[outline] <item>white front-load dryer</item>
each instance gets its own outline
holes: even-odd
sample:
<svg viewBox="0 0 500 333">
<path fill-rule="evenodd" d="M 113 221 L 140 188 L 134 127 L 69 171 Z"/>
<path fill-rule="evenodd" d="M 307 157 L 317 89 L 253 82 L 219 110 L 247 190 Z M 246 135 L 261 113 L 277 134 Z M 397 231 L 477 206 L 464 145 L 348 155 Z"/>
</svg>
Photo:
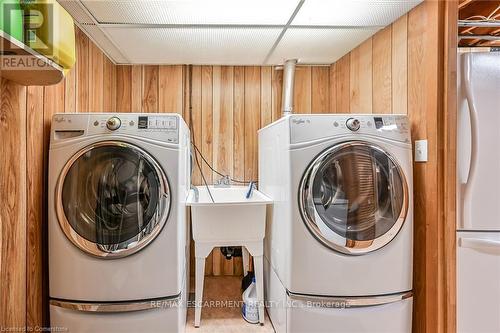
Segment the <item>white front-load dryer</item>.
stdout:
<svg viewBox="0 0 500 333">
<path fill-rule="evenodd" d="M 184 329 L 186 309 L 187 263 L 189 247 L 185 203 L 190 184 L 189 165 L 189 130 L 180 116 L 173 114 L 57 114 L 53 117 L 50 140 L 48 193 L 49 249 L 49 286 L 51 327 L 63 327 L 75 332 L 93 332 L 101 328 L 108 332 L 135 332 L 142 326 L 146 332 L 178 332 Z"/>
<path fill-rule="evenodd" d="M 268 221 L 265 247 L 266 269 L 266 294 L 272 304 L 313 304 L 330 304 L 312 309 L 302 306 L 279 310 L 280 307 L 271 307 L 269 311 L 272 319 L 287 323 L 285 332 L 297 330 L 297 318 L 309 318 L 320 331 L 329 325 L 340 328 L 353 327 L 353 331 L 365 331 L 360 320 L 364 317 L 368 323 L 377 318 L 393 316 L 398 320 L 395 326 L 385 326 L 405 331 L 411 329 L 412 264 L 413 250 L 412 155 L 408 118 L 401 115 L 291 115 L 274 123 L 259 131 L 259 189 L 275 200 L 272 216 Z M 338 306 L 346 311 L 332 311 Z M 338 322 L 342 317 L 346 320 L 342 325 Z M 385 307 L 385 313 L 376 314 Z"/>
</svg>

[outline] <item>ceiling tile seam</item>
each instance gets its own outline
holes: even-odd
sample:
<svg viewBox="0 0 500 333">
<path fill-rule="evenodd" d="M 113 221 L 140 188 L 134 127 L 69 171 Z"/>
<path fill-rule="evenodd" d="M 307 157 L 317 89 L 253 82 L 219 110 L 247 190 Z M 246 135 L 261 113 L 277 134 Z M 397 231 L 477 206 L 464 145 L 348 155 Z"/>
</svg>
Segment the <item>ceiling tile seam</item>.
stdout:
<svg viewBox="0 0 500 333">
<path fill-rule="evenodd" d="M 293 25 L 289 26 L 285 25 L 270 25 L 248 24 L 160 24 L 138 23 L 97 23 L 96 25 L 102 28 L 115 28 L 134 29 L 138 28 L 151 29 L 188 29 L 192 28 L 194 29 L 198 28 L 203 29 L 207 28 L 210 29 L 222 29 L 226 28 L 231 29 L 245 29 L 249 28 L 262 29 L 290 28 L 295 29 L 334 29 L 338 30 L 363 29 L 384 28 L 384 25 L 334 25 Z"/>
<path fill-rule="evenodd" d="M 82 24 L 78 22 L 75 21 L 75 23 L 80 30 L 101 50 L 112 63 L 116 65 L 121 64 L 115 58 L 111 56 L 107 49 L 101 47 L 99 43 L 97 41 L 85 28 L 86 27 L 91 27 L 93 26 L 98 28 L 96 25 L 92 24 Z M 122 57 L 124 60 L 129 61 L 128 57 L 123 56 L 123 54 L 120 49 L 116 48 L 116 47 L 106 35 L 104 36 Z M 100 31 L 104 34 L 103 30 L 97 29 Z"/>
<path fill-rule="evenodd" d="M 284 36 L 288 28 L 291 24 L 302 7 L 305 2 L 305 0 L 300 0 L 291 16 L 275 42 L 264 59 L 263 64 L 266 64 L 272 55 Z"/>
<path fill-rule="evenodd" d="M 366 26 L 331 26 L 325 25 L 319 26 L 297 25 L 292 24 L 295 15 L 299 12 L 300 8 L 297 9 L 301 3 L 304 4 L 305 0 L 298 2 L 296 9 L 296 13 L 289 20 L 286 26 L 280 25 L 212 25 L 208 24 L 188 25 L 180 24 L 182 25 L 174 25 L 166 24 L 168 25 L 159 24 L 161 25 L 141 24 L 135 26 L 141 26 L 146 28 L 151 27 L 169 28 L 184 27 L 211 28 L 219 27 L 222 28 L 252 28 L 250 27 L 259 28 L 284 28 L 273 46 L 267 55 L 265 64 L 273 54 L 288 30 L 288 28 L 297 29 L 312 29 L 310 30 L 319 29 L 347 29 L 351 28 L 360 29 L 366 29 L 372 27 L 380 28 L 384 26 Z M 84 4 L 79 1 L 86 10 L 87 14 L 91 20 L 95 21 L 96 25 L 108 40 L 122 56 L 125 59 L 130 63 L 129 59 L 122 55 L 125 53 L 114 43 L 113 39 L 109 37 L 108 33 L 99 28 L 104 27 L 116 27 L 114 28 L 122 27 L 126 28 L 129 27 L 133 27 L 133 25 L 125 24 L 100 24 L 88 10 Z"/>
<path fill-rule="evenodd" d="M 99 30 L 100 30 L 107 39 L 112 46 L 118 51 L 122 58 L 128 62 L 130 62 L 130 59 L 123 54 L 125 54 L 121 47 L 117 46 L 116 44 L 108 33 L 99 26 L 99 23 L 89 10 L 81 0 L 78 0 L 78 5 L 79 3 L 81 7 L 91 19 Z M 118 62 L 106 52 L 103 48 L 99 47 L 108 57 L 110 59 L 111 59 L 114 64 L 117 64 Z M 99 45 L 90 35 L 86 33 L 89 38 L 97 45 L 99 46 Z M 84 32 L 85 30 L 82 25 L 81 27 Z"/>
<path fill-rule="evenodd" d="M 209 28 L 213 29 L 224 28 L 236 29 L 241 28 L 258 28 L 267 29 L 280 28 L 280 29 L 285 27 L 285 25 L 275 25 L 253 24 L 164 24 L 142 23 L 97 23 L 98 26 L 105 28 L 141 28 L 150 29 L 148 28 L 157 29 L 186 29 Z"/>
</svg>

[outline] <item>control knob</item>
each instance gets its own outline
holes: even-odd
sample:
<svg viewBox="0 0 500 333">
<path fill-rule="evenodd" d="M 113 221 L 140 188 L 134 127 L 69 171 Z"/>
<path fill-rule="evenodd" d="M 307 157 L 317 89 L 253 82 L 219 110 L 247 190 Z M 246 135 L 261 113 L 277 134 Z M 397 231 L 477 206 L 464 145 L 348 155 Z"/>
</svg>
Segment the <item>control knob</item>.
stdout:
<svg viewBox="0 0 500 333">
<path fill-rule="evenodd" d="M 359 130 L 360 126 L 360 121 L 358 119 L 354 118 L 349 118 L 346 122 L 346 124 L 347 128 L 351 130 L 351 131 L 355 131 Z"/>
<path fill-rule="evenodd" d="M 107 120 L 106 125 L 108 129 L 114 131 L 120 128 L 121 126 L 121 120 L 117 117 L 112 117 Z"/>
</svg>

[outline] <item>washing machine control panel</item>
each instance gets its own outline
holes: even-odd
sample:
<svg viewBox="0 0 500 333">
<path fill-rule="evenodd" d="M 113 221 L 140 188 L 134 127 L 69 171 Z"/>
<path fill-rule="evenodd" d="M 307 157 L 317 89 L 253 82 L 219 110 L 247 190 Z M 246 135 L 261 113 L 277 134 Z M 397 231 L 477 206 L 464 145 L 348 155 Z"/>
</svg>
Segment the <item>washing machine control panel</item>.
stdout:
<svg viewBox="0 0 500 333">
<path fill-rule="evenodd" d="M 148 130 L 152 131 L 156 130 L 161 131 L 177 130 L 177 120 L 175 117 L 165 116 L 139 116 L 137 125 L 139 130 Z"/>
<path fill-rule="evenodd" d="M 411 142 L 408 117 L 404 115 L 365 115 L 334 114 L 330 115 L 294 115 L 290 117 L 291 143 L 297 143 L 315 140 L 338 135 L 364 135 L 377 136 L 407 143 Z"/>
<path fill-rule="evenodd" d="M 141 136 L 170 143 L 179 143 L 179 117 L 174 115 L 136 114 L 118 115 L 95 113 L 97 114 L 90 116 L 88 127 L 88 134 L 121 134 L 126 135 Z"/>
<path fill-rule="evenodd" d="M 358 119 L 354 118 L 349 118 L 346 122 L 346 126 L 349 130 L 354 131 L 356 131 L 360 129 L 360 122 Z"/>
<path fill-rule="evenodd" d="M 106 127 L 110 130 L 114 131 L 120 128 L 121 126 L 121 120 L 117 117 L 112 117 L 108 119 L 106 123 Z"/>
</svg>

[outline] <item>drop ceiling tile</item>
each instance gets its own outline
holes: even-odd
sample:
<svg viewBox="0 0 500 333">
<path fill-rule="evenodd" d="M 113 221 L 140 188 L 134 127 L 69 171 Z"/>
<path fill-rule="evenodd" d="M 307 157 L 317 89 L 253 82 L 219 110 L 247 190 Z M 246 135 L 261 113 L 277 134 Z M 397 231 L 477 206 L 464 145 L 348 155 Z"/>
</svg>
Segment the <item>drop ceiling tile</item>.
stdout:
<svg viewBox="0 0 500 333">
<path fill-rule="evenodd" d="M 327 0 L 306 0 L 291 24 L 294 25 L 306 25 L 351 26 L 385 26 L 391 23 L 424 0 Z"/>
<path fill-rule="evenodd" d="M 331 64 L 363 42 L 365 40 L 377 32 L 380 28 L 359 28 L 355 29 L 349 28 L 338 29 L 324 28 L 289 28 L 276 48 L 268 60 L 266 64 L 283 64 L 284 60 L 289 59 L 298 59 L 299 63 L 308 64 Z"/>
<path fill-rule="evenodd" d="M 85 9 L 85 8 L 82 3 L 74 0 L 58 0 L 59 3 L 73 18 L 77 22 L 81 24 L 93 24 L 94 22 L 92 18 Z"/>
<path fill-rule="evenodd" d="M 100 23 L 147 24 L 217 24 L 260 25 L 282 25 L 286 24 L 298 4 L 299 0 L 176 0 L 81 0 L 94 17 Z"/>
<path fill-rule="evenodd" d="M 282 30 L 278 28 L 154 28 L 124 28 L 107 27 L 102 28 L 120 49 L 124 56 L 133 63 L 154 64 L 186 64 L 241 65 L 258 65 L 263 63 L 267 54 Z"/>
<path fill-rule="evenodd" d="M 121 64 L 128 63 L 128 61 L 118 49 L 112 44 L 107 36 L 103 32 L 100 28 L 94 25 L 90 25 L 82 25 L 81 27 L 90 38 L 106 53 L 106 55 L 116 63 Z"/>
</svg>

